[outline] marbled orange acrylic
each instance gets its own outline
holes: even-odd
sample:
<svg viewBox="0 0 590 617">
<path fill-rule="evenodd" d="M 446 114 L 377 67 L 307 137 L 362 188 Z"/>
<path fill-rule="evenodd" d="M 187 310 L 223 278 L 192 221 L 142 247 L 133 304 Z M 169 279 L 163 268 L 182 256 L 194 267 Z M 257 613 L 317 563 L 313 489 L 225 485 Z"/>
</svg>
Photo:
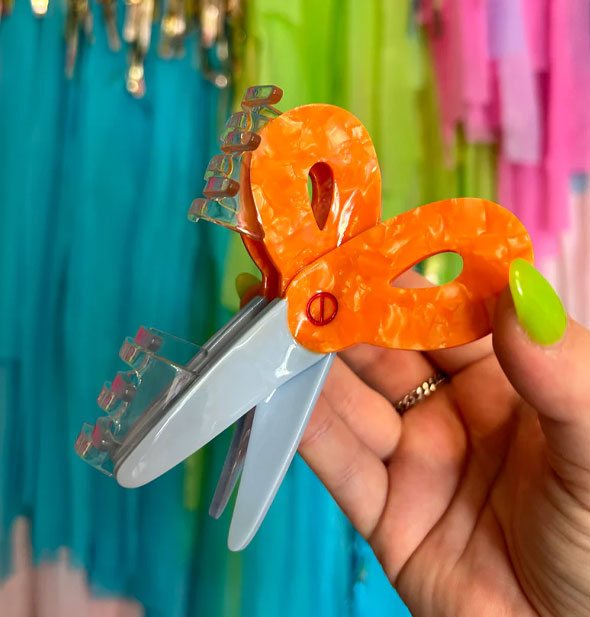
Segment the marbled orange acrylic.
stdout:
<svg viewBox="0 0 590 617">
<path fill-rule="evenodd" d="M 499 292 L 507 285 L 510 262 L 519 257 L 532 262 L 532 248 L 528 234 L 516 217 L 495 203 L 475 198 L 451 199 L 421 206 L 380 224 L 381 180 L 377 157 L 370 136 L 361 123 L 351 113 L 329 104 L 305 105 L 276 116 L 260 129 L 258 147 L 242 156 L 239 181 L 239 207 L 233 224 L 243 235 L 246 248 L 264 276 L 260 291 L 269 298 L 285 297 L 288 303 L 288 324 L 295 338 L 304 346 L 318 352 L 335 352 L 361 342 L 394 348 L 424 350 L 456 346 L 472 341 L 490 332 L 493 309 Z M 448 251 L 459 253 L 463 260 L 463 271 L 454 281 L 437 287 L 410 289 L 391 286 L 394 279 L 429 256 Z M 314 194 L 310 199 L 308 181 Z"/>
<path fill-rule="evenodd" d="M 480 199 L 465 198 L 441 201 L 417 208 L 374 227 L 318 259 L 298 274 L 287 289 L 289 327 L 297 340 L 307 348 L 320 352 L 337 351 L 361 342 L 393 348 L 425 350 L 457 346 L 484 336 L 491 330 L 491 316 L 497 295 L 507 284 L 510 264 L 516 257 L 532 261 L 532 249 L 527 232 L 515 216 L 495 203 Z M 463 270 L 455 280 L 441 286 L 416 289 L 394 287 L 390 283 L 401 274 L 429 256 L 447 251 L 456 252 L 463 258 Z M 335 296 L 338 306 L 337 314 L 328 324 L 317 326 L 307 315 L 308 300 L 322 291 Z"/>
<path fill-rule="evenodd" d="M 250 165 L 250 186 L 258 216 L 264 232 L 263 241 L 269 256 L 281 276 L 281 293 L 295 274 L 318 257 L 380 222 L 381 180 L 377 157 L 368 132 L 354 116 L 343 109 L 331 105 L 315 104 L 295 108 L 274 119 L 261 130 L 261 143 L 253 153 Z M 318 163 L 325 163 L 332 170 L 333 186 L 331 203 L 324 226 L 320 229 L 313 213 L 308 192 L 308 178 L 312 169 Z"/>
</svg>

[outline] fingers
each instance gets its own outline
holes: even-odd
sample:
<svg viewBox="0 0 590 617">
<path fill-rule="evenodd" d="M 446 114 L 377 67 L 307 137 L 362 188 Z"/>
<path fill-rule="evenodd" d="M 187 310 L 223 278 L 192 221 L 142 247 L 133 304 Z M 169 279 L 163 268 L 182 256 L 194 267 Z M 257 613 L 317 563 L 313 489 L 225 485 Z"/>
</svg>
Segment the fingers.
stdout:
<svg viewBox="0 0 590 617">
<path fill-rule="evenodd" d="M 322 393 L 299 446 L 299 452 L 329 491 L 361 535 L 367 538 L 372 532 L 380 518 L 386 501 L 388 486 L 388 480 L 386 467 L 374 452 L 360 440 L 332 408 Z"/>
<path fill-rule="evenodd" d="M 446 386 L 431 397 L 410 410 L 404 417 L 403 428 L 399 442 L 389 465 L 389 475 L 390 489 L 383 516 L 371 538 L 386 571 L 395 580 L 403 566 L 445 514 L 457 490 L 464 468 L 467 446 L 465 430 L 455 411 L 449 392 L 452 386 Z"/>
<path fill-rule="evenodd" d="M 489 335 L 478 340 L 459 347 L 447 349 L 430 351 L 426 354 L 431 361 L 442 370 L 449 375 L 456 375 L 468 367 L 488 357 L 493 355 L 492 335 Z"/>
<path fill-rule="evenodd" d="M 574 481 L 578 480 L 590 484 L 590 360 L 590 333 L 575 321 L 567 319 L 558 297 L 549 285 L 533 267 L 524 262 L 512 266 L 511 273 L 511 292 L 506 289 L 497 306 L 494 329 L 494 347 L 502 368 L 518 393 L 538 412 L 541 425 L 547 440 L 554 469 L 564 479 Z"/>
<path fill-rule="evenodd" d="M 401 418 L 389 401 L 356 376 L 354 372 L 340 359 L 336 358 L 322 392 L 325 399 L 335 413 L 340 417 L 356 436 L 382 460 L 387 460 L 392 454 L 398 442 L 401 429 Z"/>
<path fill-rule="evenodd" d="M 414 351 L 392 350 L 377 347 L 365 344 L 361 344 L 340 353 L 341 358 L 364 382 L 394 404 L 411 390 L 433 375 L 436 369 L 423 354 Z"/>
</svg>

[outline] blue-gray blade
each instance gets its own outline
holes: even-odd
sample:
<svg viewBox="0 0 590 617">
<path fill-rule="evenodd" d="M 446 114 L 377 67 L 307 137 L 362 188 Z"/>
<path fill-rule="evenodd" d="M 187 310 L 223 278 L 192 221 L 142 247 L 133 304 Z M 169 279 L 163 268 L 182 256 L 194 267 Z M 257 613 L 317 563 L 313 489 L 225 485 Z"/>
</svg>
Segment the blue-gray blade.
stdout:
<svg viewBox="0 0 590 617">
<path fill-rule="evenodd" d="M 257 405 L 235 507 L 230 528 L 228 543 L 229 549 L 235 551 L 244 549 L 254 536 L 267 512 L 294 456 L 333 360 L 335 354 L 327 354 L 324 358 L 281 386 L 269 397 Z"/>
<path fill-rule="evenodd" d="M 243 468 L 244 462 L 249 441 L 250 434 L 256 408 L 252 408 L 248 413 L 243 416 L 236 422 L 234 432 L 232 438 L 209 510 L 209 515 L 217 520 L 224 511 L 237 483 L 238 479 Z"/>
</svg>

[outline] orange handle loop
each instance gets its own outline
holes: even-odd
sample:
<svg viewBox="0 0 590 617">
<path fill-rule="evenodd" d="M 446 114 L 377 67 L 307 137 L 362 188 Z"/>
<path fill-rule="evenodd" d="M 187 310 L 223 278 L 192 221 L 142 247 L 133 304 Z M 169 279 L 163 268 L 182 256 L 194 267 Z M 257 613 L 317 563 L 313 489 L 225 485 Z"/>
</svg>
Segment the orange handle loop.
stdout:
<svg viewBox="0 0 590 617">
<path fill-rule="evenodd" d="M 517 218 L 499 205 L 482 199 L 465 198 L 446 200 L 422 206 L 375 226 L 319 258 L 296 276 L 286 291 L 289 327 L 297 340 L 308 349 L 325 353 L 340 350 L 361 342 L 392 348 L 424 350 L 458 346 L 482 337 L 490 331 L 492 315 L 497 295 L 507 284 L 510 264 L 516 257 L 532 261 L 532 247 L 526 230 Z M 401 274 L 429 256 L 448 251 L 459 253 L 463 260 L 463 270 L 455 280 L 441 286 L 417 289 L 393 287 L 390 283 Z"/>
<path fill-rule="evenodd" d="M 252 155 L 250 166 L 250 186 L 257 213 L 264 232 L 263 243 L 270 259 L 280 274 L 279 294 L 283 291 L 296 273 L 320 256 L 380 222 L 381 180 L 377 157 L 370 136 L 358 119 L 345 110 L 331 105 L 315 104 L 295 108 L 274 119 L 260 131 L 261 142 Z M 312 181 L 313 197 L 311 201 L 308 191 L 308 178 Z"/>
</svg>

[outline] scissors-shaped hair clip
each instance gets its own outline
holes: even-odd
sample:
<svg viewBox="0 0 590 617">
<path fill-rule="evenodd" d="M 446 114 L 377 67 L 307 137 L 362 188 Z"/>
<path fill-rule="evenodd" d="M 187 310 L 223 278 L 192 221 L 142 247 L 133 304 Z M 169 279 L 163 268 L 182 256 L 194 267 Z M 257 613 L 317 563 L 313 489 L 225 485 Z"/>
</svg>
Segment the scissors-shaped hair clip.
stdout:
<svg viewBox="0 0 590 617">
<path fill-rule="evenodd" d="M 421 206 L 384 222 L 380 220 L 381 178 L 376 154 L 367 130 L 350 112 L 328 104 L 303 105 L 281 114 L 275 109 L 282 92 L 274 86 L 257 86 L 246 91 L 241 111 L 230 117 L 222 136 L 221 153 L 212 159 L 205 174 L 205 199 L 196 199 L 189 212 L 190 220 L 206 219 L 238 231 L 262 275 L 262 285 L 253 299 L 201 348 L 158 331 L 142 329 L 124 343 L 120 356 L 132 367 L 103 388 L 98 402 L 106 413 L 94 426 L 84 425 L 75 447 L 80 455 L 96 467 L 113 475 L 121 485 L 134 488 L 153 480 L 192 454 L 234 423 L 235 430 L 210 509 L 211 516 L 219 517 L 241 476 L 229 534 L 229 549 L 240 550 L 250 542 L 269 508 L 294 455 L 336 352 L 360 342 L 396 349 L 430 350 L 462 345 L 489 333 L 495 299 L 508 282 L 509 264 L 516 258 L 533 259 L 530 238 L 521 223 L 509 212 L 493 202 L 472 198 L 451 199 Z M 450 251 L 462 256 L 463 270 L 453 281 L 437 287 L 405 288 L 391 284 L 397 277 L 427 257 Z"/>
</svg>

